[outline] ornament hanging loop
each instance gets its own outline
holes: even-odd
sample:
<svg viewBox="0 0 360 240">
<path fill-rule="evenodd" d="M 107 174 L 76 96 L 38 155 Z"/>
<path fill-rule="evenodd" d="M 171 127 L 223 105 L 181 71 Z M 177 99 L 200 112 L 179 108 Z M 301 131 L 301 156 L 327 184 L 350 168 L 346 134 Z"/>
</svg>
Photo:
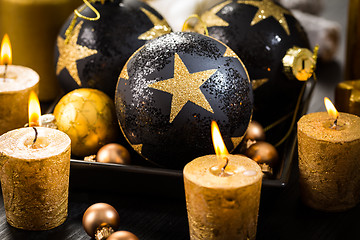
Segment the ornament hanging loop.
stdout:
<svg viewBox="0 0 360 240">
<path fill-rule="evenodd" d="M 90 21 L 98 21 L 96 20 L 100 19 L 100 14 L 95 7 L 94 8 L 88 0 L 84 0 L 82 1 L 86 4 L 79 9 L 80 10 L 75 9 L 74 12 L 74 16 L 70 24 L 65 33 L 66 38 L 65 40 L 65 44 L 67 44 L 74 28 L 78 17 Z M 93 18 L 82 15 L 81 12 L 87 7 L 89 7 L 96 15 L 96 17 L 93 17 Z M 94 3 L 97 1 L 95 0 L 91 0 L 92 3 Z"/>
<path fill-rule="evenodd" d="M 182 27 L 182 30 L 181 31 L 183 32 L 189 29 L 190 28 L 188 22 L 190 19 L 195 18 L 198 20 L 204 29 L 204 32 L 206 36 L 209 36 L 209 34 L 207 26 L 203 20 L 202 22 L 202 19 L 198 16 L 200 15 L 194 14 L 190 16 L 189 16 L 185 21 Z"/>
</svg>

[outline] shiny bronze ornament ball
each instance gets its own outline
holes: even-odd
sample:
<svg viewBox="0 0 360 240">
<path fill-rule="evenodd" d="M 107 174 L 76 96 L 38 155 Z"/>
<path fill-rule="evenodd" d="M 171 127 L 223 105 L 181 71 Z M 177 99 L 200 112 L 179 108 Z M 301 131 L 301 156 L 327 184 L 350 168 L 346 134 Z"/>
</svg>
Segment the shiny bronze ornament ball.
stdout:
<svg viewBox="0 0 360 240">
<path fill-rule="evenodd" d="M 110 143 L 100 148 L 97 154 L 96 159 L 97 162 L 108 163 L 126 164 L 130 164 L 131 159 L 130 158 L 130 154 L 128 150 L 126 148 L 119 144 L 114 143 Z"/>
<path fill-rule="evenodd" d="M 126 231 L 119 231 L 115 232 L 108 237 L 107 240 L 139 240 L 139 238 L 137 238 L 137 236 L 130 232 Z"/>
<path fill-rule="evenodd" d="M 119 128 L 116 122 L 116 116 L 113 101 L 104 93 L 96 89 L 83 88 L 77 89 L 67 94 L 62 98 L 60 100 L 55 107 L 54 112 L 58 129 L 68 134 L 71 139 L 71 148 L 72 154 L 81 157 L 96 154 L 101 147 L 106 144 L 115 141 L 119 133 Z"/>
<path fill-rule="evenodd" d="M 259 164 L 266 164 L 273 168 L 278 164 L 278 159 L 279 159 L 277 151 L 275 147 L 269 143 L 261 141 L 260 141 L 250 146 L 250 148 L 246 151 L 245 155 L 257 162 Z"/>
<path fill-rule="evenodd" d="M 222 135 L 229 151 L 233 150 L 241 141 L 247 128 L 252 115 L 253 99 L 250 81 L 246 70 L 240 59 L 228 46 L 217 40 L 197 33 L 179 32 L 164 35 L 146 44 L 132 55 L 122 71 L 116 89 L 115 102 L 118 120 L 124 134 L 135 150 L 148 160 L 161 166 L 169 168 L 182 169 L 186 163 L 197 157 L 214 153 L 213 146 L 211 140 L 211 121 L 215 119 L 222 130 Z"/>
<path fill-rule="evenodd" d="M 304 54 L 306 50 L 297 51 L 298 48 L 304 48 L 309 51 L 309 42 L 306 33 L 300 24 L 289 11 L 271 0 L 250 1 L 246 0 L 233 1 L 229 0 L 220 3 L 211 8 L 200 16 L 202 20 L 208 28 L 209 35 L 227 44 L 243 61 L 249 73 L 252 82 L 254 93 L 254 114 L 253 119 L 260 122 L 263 126 L 267 126 L 290 112 L 294 110 L 302 86 L 304 82 L 296 80 L 296 77 L 302 78 L 304 74 L 293 73 L 293 67 L 297 72 L 302 73 L 310 69 L 310 65 L 313 64 L 312 55 Z M 287 54 L 288 50 L 295 47 L 294 51 L 290 51 L 289 54 L 294 54 L 289 58 L 294 60 L 292 65 L 284 68 L 282 60 Z M 202 24 L 199 23 L 195 29 L 200 32 L 203 32 Z M 295 79 L 289 79 L 283 71 L 287 69 L 290 71 L 291 78 Z M 310 77 L 312 73 L 308 73 L 306 79 Z"/>
<path fill-rule="evenodd" d="M 78 17 L 72 30 L 69 27 L 73 19 L 74 15 L 73 13 L 64 24 L 59 34 L 57 39 L 55 55 L 56 65 L 56 74 L 63 89 L 68 92 L 77 88 L 93 88 L 101 90 L 107 94 L 112 98 L 114 97 L 116 83 L 121 70 L 127 60 L 135 50 L 142 46 L 146 41 L 157 37 L 163 34 L 171 32 L 171 29 L 164 18 L 147 4 L 136 0 L 129 1 L 121 0 L 115 0 L 111 1 L 107 0 L 102 3 L 98 0 L 92 4 L 101 16 L 98 20 L 91 21 Z M 80 13 L 85 16 L 95 16 L 95 14 L 86 4 L 78 8 L 86 7 Z M 67 30 L 71 30 L 69 38 L 64 35 Z"/>
<path fill-rule="evenodd" d="M 82 219 L 82 222 L 84 229 L 89 236 L 94 237 L 98 240 L 99 239 L 105 239 L 112 234 L 114 230 L 118 229 L 120 222 L 120 218 L 118 212 L 111 205 L 104 203 L 97 203 L 90 206 L 85 212 Z"/>
<path fill-rule="evenodd" d="M 255 121 L 251 121 L 251 123 L 250 123 L 245 136 L 245 140 L 262 141 L 266 140 L 265 139 L 265 132 L 263 127 L 259 123 Z"/>
</svg>

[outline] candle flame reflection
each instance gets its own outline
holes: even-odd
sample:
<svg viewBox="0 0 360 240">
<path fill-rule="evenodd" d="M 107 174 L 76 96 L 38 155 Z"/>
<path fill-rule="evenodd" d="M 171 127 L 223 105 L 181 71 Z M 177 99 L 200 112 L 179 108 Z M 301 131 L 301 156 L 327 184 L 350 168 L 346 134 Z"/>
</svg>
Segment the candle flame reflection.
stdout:
<svg viewBox="0 0 360 240">
<path fill-rule="evenodd" d="M 5 34 L 2 40 L 1 46 L 0 59 L 0 65 L 11 65 L 12 63 L 12 53 L 10 40 L 8 35 L 6 34 Z"/>
<path fill-rule="evenodd" d="M 336 120 L 339 116 L 339 114 L 335 107 L 329 98 L 325 97 L 324 99 L 324 103 L 326 108 L 329 115 L 330 116 Z"/>
<path fill-rule="evenodd" d="M 31 91 L 29 98 L 29 106 L 28 110 L 29 116 L 29 127 L 40 126 L 39 120 L 41 115 L 41 112 L 39 100 L 35 92 L 33 91 Z"/>
<path fill-rule="evenodd" d="M 226 163 L 226 158 L 229 153 L 228 152 L 223 140 L 218 126 L 216 122 L 214 121 L 212 121 L 211 126 L 212 138 L 215 151 L 219 164 L 219 166 L 223 167 Z"/>
</svg>

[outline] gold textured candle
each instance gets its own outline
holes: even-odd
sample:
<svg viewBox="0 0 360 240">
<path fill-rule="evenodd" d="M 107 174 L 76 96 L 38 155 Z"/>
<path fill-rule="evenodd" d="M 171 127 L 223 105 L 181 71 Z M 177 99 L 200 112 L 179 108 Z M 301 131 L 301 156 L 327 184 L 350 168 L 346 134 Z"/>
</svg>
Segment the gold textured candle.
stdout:
<svg viewBox="0 0 360 240">
<path fill-rule="evenodd" d="M 227 162 L 222 169 L 219 165 L 219 156 L 217 152 L 218 156 L 214 155 L 209 155 L 198 158 L 187 164 L 184 169 L 184 179 L 187 209 L 188 215 L 190 235 L 191 240 L 211 240 L 229 239 L 252 240 L 256 238 L 256 232 L 262 180 L 262 173 L 261 169 L 256 162 L 244 156 L 234 155 L 226 155 Z"/>
<path fill-rule="evenodd" d="M 59 85 L 56 78 L 55 69 L 53 65 L 54 59 L 54 46 L 58 32 L 66 19 L 72 12 L 77 7 L 83 2 L 80 0 L 0 0 L 0 34 L 8 33 L 13 41 L 14 51 L 14 64 L 19 65 L 26 66 L 31 68 L 38 72 L 41 77 L 40 86 L 40 99 L 44 101 L 53 100 L 59 93 Z"/>
<path fill-rule="evenodd" d="M 31 69 L 24 67 L 11 65 L 12 61 L 12 50 L 9 36 L 6 33 L 1 43 L 0 58 L 0 82 L 0 135 L 10 130 L 21 127 L 27 122 L 28 112 L 27 105 L 29 97 L 31 91 L 38 92 L 39 75 Z"/>
<path fill-rule="evenodd" d="M 350 0 L 349 3 L 348 11 L 347 38 L 347 42 L 345 72 L 345 80 L 352 80 L 360 78 L 360 67 L 359 69 L 360 61 L 360 0 Z"/>
<path fill-rule="evenodd" d="M 300 182 L 303 202 L 313 208 L 325 211 L 340 211 L 348 209 L 355 206 L 360 200 L 360 134 L 360 117 L 341 112 L 337 120 L 337 126 L 332 127 L 334 124 L 334 119 L 325 112 L 318 112 L 306 115 L 301 118 L 298 123 L 298 146 L 299 160 Z"/>
<path fill-rule="evenodd" d="M 7 220 L 10 225 L 17 228 L 29 230 L 47 230 L 58 226 L 64 222 L 67 216 L 69 176 L 70 164 L 70 138 L 63 132 L 53 129 L 40 127 L 36 127 L 38 134 L 36 142 L 33 144 L 35 136 L 35 132 L 33 128 L 21 128 L 6 133 L 0 136 L 0 174 L 2 190 Z"/>
<path fill-rule="evenodd" d="M 9 65 L 7 68 L 7 73 L 5 79 L 3 75 L 5 71 L 5 66 L 0 66 L 0 135 L 10 130 L 22 127 L 27 122 L 28 116 L 28 101 L 31 90 L 32 91 L 38 92 L 39 75 L 31 69 L 24 67 L 20 66 Z"/>
</svg>

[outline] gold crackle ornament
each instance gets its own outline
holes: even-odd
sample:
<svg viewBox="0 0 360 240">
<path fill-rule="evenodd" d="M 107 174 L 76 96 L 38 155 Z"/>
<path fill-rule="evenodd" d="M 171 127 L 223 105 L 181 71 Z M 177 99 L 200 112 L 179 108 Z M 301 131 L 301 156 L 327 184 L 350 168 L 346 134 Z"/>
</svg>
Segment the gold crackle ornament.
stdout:
<svg viewBox="0 0 360 240">
<path fill-rule="evenodd" d="M 81 157 L 93 154 L 95 154 L 102 146 L 115 140 L 118 134 L 118 128 L 115 115 L 114 104 L 110 98 L 104 93 L 98 90 L 93 89 L 82 88 L 73 91 L 64 96 L 55 107 L 54 113 L 57 123 L 58 129 L 68 134 L 71 139 L 72 154 Z"/>
</svg>

